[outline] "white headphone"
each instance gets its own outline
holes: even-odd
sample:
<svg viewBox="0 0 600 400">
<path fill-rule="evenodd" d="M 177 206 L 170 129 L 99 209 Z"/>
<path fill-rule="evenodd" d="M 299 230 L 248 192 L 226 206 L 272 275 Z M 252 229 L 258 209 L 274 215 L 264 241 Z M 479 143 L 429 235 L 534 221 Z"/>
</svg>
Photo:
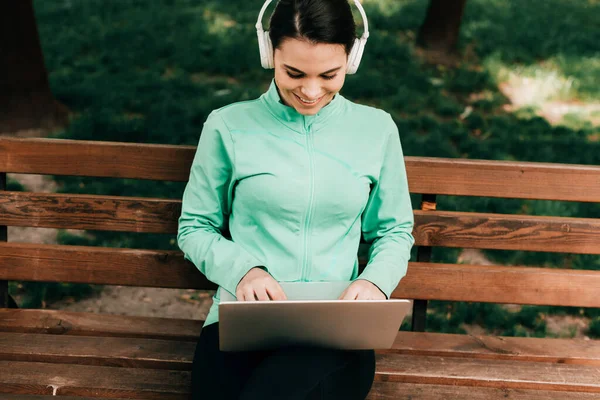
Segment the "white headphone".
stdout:
<svg viewBox="0 0 600 400">
<path fill-rule="evenodd" d="M 266 0 L 260 12 L 256 26 L 257 31 L 261 63 L 264 69 L 274 69 L 274 54 L 272 43 L 269 35 L 269 31 L 263 31 L 262 20 L 266 9 L 272 0 Z M 364 32 L 361 38 L 356 38 L 351 51 L 348 57 L 347 74 L 355 74 L 360 64 L 366 43 L 369 36 L 368 21 L 366 15 L 362 6 L 358 0 L 354 0 L 354 2 L 361 14 L 364 24 Z"/>
</svg>

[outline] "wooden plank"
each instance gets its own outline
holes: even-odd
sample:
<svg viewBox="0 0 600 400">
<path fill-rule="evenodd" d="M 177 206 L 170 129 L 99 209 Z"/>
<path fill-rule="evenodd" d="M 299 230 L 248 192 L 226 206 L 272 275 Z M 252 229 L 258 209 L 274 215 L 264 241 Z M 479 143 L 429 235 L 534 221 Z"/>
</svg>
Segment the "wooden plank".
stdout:
<svg viewBox="0 0 600 400">
<path fill-rule="evenodd" d="M 17 243 L 0 243 L 0 279 L 53 282 L 91 283 L 102 284 L 173 288 L 216 289 L 216 285 L 206 279 L 191 262 L 185 260 L 182 251 L 123 249 L 85 246 L 72 246 Z"/>
<path fill-rule="evenodd" d="M 134 368 L 181 370 L 191 370 L 193 357 L 196 344 L 190 341 L 180 341 L 134 338 L 102 337 L 91 337 L 67 335 L 58 335 L 0 332 L 0 360 L 9 361 L 37 362 Z"/>
<path fill-rule="evenodd" d="M 8 281 L 0 279 L 0 308 L 5 308 L 9 307 L 9 301 L 10 297 L 9 292 Z M 7 189 L 7 176 L 5 172 L 0 172 L 0 194 Z M 7 225 L 0 225 L 0 242 L 7 242 Z"/>
<path fill-rule="evenodd" d="M 28 139 L 0 138 L 0 170 L 9 173 L 16 173 L 105 177 L 177 181 L 188 181 L 189 171 L 195 152 L 195 147 L 167 145 L 67 140 L 63 139 Z"/>
<path fill-rule="evenodd" d="M 550 305 L 585 307 L 600 307 L 600 297 L 597 292 L 600 285 L 600 271 L 545 268 L 478 265 L 467 265 L 428 263 L 409 263 L 407 273 L 393 293 L 394 298 L 502 303 L 508 304 Z"/>
<path fill-rule="evenodd" d="M 44 360 L 51 355 L 58 355 L 68 361 L 68 357 L 79 359 L 89 357 L 99 360 L 109 360 L 112 353 L 118 359 L 110 362 L 145 366 L 163 362 L 175 369 L 186 369 L 188 366 L 173 366 L 179 363 L 187 364 L 189 359 L 186 352 L 194 346 L 200 334 L 202 321 L 192 320 L 121 316 L 115 315 L 79 313 L 51 310 L 7 310 L 0 310 L 0 330 L 4 345 L 0 346 L 2 354 L 11 354 L 13 359 L 20 353 L 25 360 L 36 361 Z M 524 361 L 600 366 L 600 341 L 595 340 L 478 336 L 435 333 L 423 333 L 400 331 L 391 350 L 377 350 L 382 354 L 389 353 L 405 355 Z M 114 346 L 90 345 L 106 337 L 118 337 Z M 66 337 L 55 342 L 52 338 L 44 339 L 49 333 Z M 142 353 L 136 350 L 134 346 L 146 343 L 145 339 L 150 340 Z M 68 342 L 76 336 L 93 336 L 93 338 L 82 337 L 76 341 Z M 182 349 L 170 347 L 166 340 L 171 341 Z M 15 332 L 22 332 L 32 336 L 14 336 Z M 42 359 L 36 360 L 32 354 L 38 354 Z M 57 343 L 49 347 L 48 343 Z M 27 337 L 36 338 L 28 341 Z M 72 346 L 64 346 L 70 342 Z M 110 354 L 105 349 L 111 349 Z"/>
<path fill-rule="evenodd" d="M 600 167 L 587 165 L 480 160 L 416 157 L 405 157 L 410 189 L 412 193 L 449 195 L 596 202 L 600 201 Z M 0 138 L 0 170 L 11 173 L 25 173 L 107 177 L 180 181 L 187 181 L 195 150 L 194 146 L 181 146 L 54 139 L 28 139 Z"/>
<path fill-rule="evenodd" d="M 478 387 L 443 385 L 419 384 L 388 382 L 374 382 L 373 386 L 367 398 L 369 400 L 553 400 L 598 400 L 598 395 L 595 393 L 582 393 L 558 391 L 547 391 Z"/>
<path fill-rule="evenodd" d="M 378 353 L 387 353 L 422 356 L 457 357 L 468 358 L 542 362 L 564 364 L 575 364 L 595 366 L 600 366 L 600 340 L 540 338 L 506 337 L 474 335 L 450 334 L 412 332 L 400 331 L 397 336 L 392 348 L 388 350 L 379 350 Z"/>
<path fill-rule="evenodd" d="M 587 254 L 600 254 L 598 239 L 600 232 L 600 219 L 514 215 L 482 213 L 415 210 L 414 234 L 417 246 L 431 246 L 556 252 Z M 153 199 L 107 196 L 13 192 L 0 192 L 0 225 L 42 227 L 46 228 L 164 233 L 176 233 L 181 207 L 181 200 Z"/>
<path fill-rule="evenodd" d="M 389 355 L 378 355 L 378 370 L 376 374 L 376 381 L 390 382 L 499 388 L 594 393 L 600 393 L 600 372 L 595 368 L 586 366 L 538 363 L 459 359 L 450 360 L 438 357 L 419 357 L 418 356 Z M 141 398 L 150 399 L 175 398 L 179 399 L 188 394 L 190 374 L 186 371 L 153 370 L 132 368 L 104 367 L 78 365 L 4 361 L 0 361 L 0 369 L 4 372 L 0 377 L 0 392 L 7 393 L 70 395 Z"/>
<path fill-rule="evenodd" d="M 134 399 L 185 400 L 189 399 L 190 371 L 178 371 L 146 369 L 60 364 L 35 363 L 30 362 L 0 361 L 0 393 L 11 393 L 26 394 L 108 397 L 114 398 L 123 397 Z"/>
<path fill-rule="evenodd" d="M 0 360 L 106 366 L 115 366 L 135 368 L 182 370 L 190 370 L 194 351 L 196 345 L 194 341 L 182 341 L 116 337 L 35 334 L 27 333 L 0 332 Z M 549 363 L 600 366 L 600 341 L 588 340 L 523 338 L 406 332 L 399 332 L 392 349 L 378 350 L 378 354 L 396 354 L 422 356 L 454 357 L 489 360 L 532 361 Z"/>
<path fill-rule="evenodd" d="M 151 317 L 126 316 L 106 314 L 71 312 L 59 310 L 18 309 L 0 309 L 0 332 L 38 333 L 65 335 L 109 337 L 124 337 L 196 342 L 199 337 L 204 320 L 197 320 Z"/>
<path fill-rule="evenodd" d="M 68 229 L 135 232 L 144 233 L 177 233 L 178 219 L 181 213 L 181 200 L 85 195 L 44 193 L 12 192 L 0 192 L 0 224 L 11 226 L 21 226 Z"/>
<path fill-rule="evenodd" d="M 184 260 L 182 252 L 102 248 L 96 247 L 27 244 L 17 243 L 0 243 L 0 279 L 32 281 L 90 283 L 154 287 L 214 290 L 216 286 L 205 278 L 191 263 Z M 600 307 L 600 298 L 597 294 L 600 286 L 600 271 L 544 268 L 466 265 L 427 263 L 416 263 L 410 262 L 407 274 L 392 295 L 396 298 L 484 302 L 541 305 L 555 305 L 585 307 Z"/>
<path fill-rule="evenodd" d="M 550 163 L 519 162 L 415 157 L 405 157 L 410 190 L 414 193 L 463 196 L 477 196 L 486 197 L 595 202 L 600 202 L 600 166 Z"/>
<path fill-rule="evenodd" d="M 488 249 L 513 250 L 569 253 L 584 254 L 600 254 L 600 219 L 497 214 L 461 212 L 435 211 L 422 211 L 416 210 L 414 234 L 417 246 L 431 246 Z"/>
<path fill-rule="evenodd" d="M 375 379 L 379 381 L 427 384 L 503 388 L 516 389 L 600 393 L 600 369 L 596 366 L 540 363 L 536 362 L 519 362 L 500 360 L 486 360 L 451 357 L 418 356 L 395 354 L 377 354 L 377 370 Z"/>
</svg>

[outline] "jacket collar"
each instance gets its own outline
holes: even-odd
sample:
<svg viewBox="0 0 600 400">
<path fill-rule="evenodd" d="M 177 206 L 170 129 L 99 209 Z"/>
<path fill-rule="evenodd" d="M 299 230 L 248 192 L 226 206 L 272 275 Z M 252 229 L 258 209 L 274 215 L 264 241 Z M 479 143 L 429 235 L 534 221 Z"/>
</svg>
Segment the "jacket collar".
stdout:
<svg viewBox="0 0 600 400">
<path fill-rule="evenodd" d="M 308 130 L 315 131 L 319 130 L 328 119 L 332 116 L 339 113 L 343 107 L 346 101 L 344 97 L 337 93 L 332 100 L 315 115 L 305 116 L 299 113 L 292 107 L 285 105 L 282 101 L 280 96 L 274 79 L 273 79 L 267 92 L 266 92 L 259 98 L 266 106 L 273 115 L 285 125 L 294 130 L 300 133 L 306 133 Z"/>
</svg>

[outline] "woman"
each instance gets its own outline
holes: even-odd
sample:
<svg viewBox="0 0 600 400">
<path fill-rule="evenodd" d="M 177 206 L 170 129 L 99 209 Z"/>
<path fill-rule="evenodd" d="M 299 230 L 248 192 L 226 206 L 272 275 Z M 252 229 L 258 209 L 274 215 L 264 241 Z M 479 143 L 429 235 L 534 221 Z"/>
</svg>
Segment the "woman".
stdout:
<svg viewBox="0 0 600 400">
<path fill-rule="evenodd" d="M 269 61 L 269 53 L 262 49 L 263 66 L 274 65 L 274 78 L 268 91 L 258 99 L 233 104 L 212 112 L 204 126 L 183 199 L 182 213 L 179 221 L 178 244 L 184 253 L 208 278 L 219 286 L 198 343 L 193 363 L 192 394 L 194 398 L 249 399 L 364 399 L 371 388 L 375 369 L 374 351 L 346 351 L 300 347 L 261 352 L 224 353 L 218 350 L 218 305 L 222 289 L 235 294 L 239 301 L 285 300 L 286 296 L 278 281 L 346 281 L 351 282 L 340 298 L 348 300 L 387 299 L 405 274 L 412 244 L 413 216 L 398 130 L 389 114 L 377 109 L 352 103 L 339 94 L 350 66 L 348 59 L 355 44 L 355 23 L 347 0 L 280 0 L 271 18 L 269 36 L 274 53 Z M 361 234 L 371 246 L 368 265 L 360 275 L 356 256 Z M 229 228 L 231 240 L 221 236 Z"/>
</svg>

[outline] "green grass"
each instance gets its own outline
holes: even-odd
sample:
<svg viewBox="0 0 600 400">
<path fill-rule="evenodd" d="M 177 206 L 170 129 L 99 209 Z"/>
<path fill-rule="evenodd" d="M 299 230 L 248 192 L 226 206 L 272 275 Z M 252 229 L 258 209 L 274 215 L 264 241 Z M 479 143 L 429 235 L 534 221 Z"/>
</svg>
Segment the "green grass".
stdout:
<svg viewBox="0 0 600 400">
<path fill-rule="evenodd" d="M 600 103 L 600 18 L 600 2 L 588 0 L 550 0 L 543 2 L 491 0 L 468 0 L 461 30 L 460 47 L 466 58 L 455 68 L 426 65 L 415 54 L 414 39 L 426 12 L 427 2 L 419 0 L 364 0 L 372 32 L 359 73 L 348 77 L 342 93 L 349 99 L 385 109 L 393 115 L 400 129 L 405 155 L 481 159 L 600 164 L 600 141 L 589 140 L 599 134 L 597 113 L 574 107 L 560 124 L 552 124 L 538 115 L 550 102 L 589 104 Z M 52 90 L 75 114 L 70 127 L 55 136 L 79 139 L 153 143 L 196 144 L 206 117 L 212 110 L 232 102 L 256 98 L 267 88 L 273 73 L 260 68 L 254 25 L 260 3 L 238 1 L 194 0 L 94 0 L 50 1 L 35 0 L 34 4 Z M 546 333 L 537 312 L 571 312 L 561 308 L 528 308 L 515 316 L 497 306 L 462 303 L 432 302 L 431 330 L 458 331 L 463 321 L 482 323 L 492 331 L 515 335 L 542 335 Z M 600 204 L 589 204 L 492 199 L 439 197 L 439 209 L 599 218 Z M 108 179 L 59 178 L 61 191 L 180 198 L 184 185 Z M 61 236 L 64 243 L 141 248 L 176 248 L 173 236 L 93 232 L 91 239 Z M 515 252 L 488 252 L 496 261 L 527 265 L 600 269 L 598 257 Z M 455 262 L 459 249 L 434 249 L 433 261 Z M 508 108 L 506 86 L 522 91 L 519 106 Z"/>
<path fill-rule="evenodd" d="M 9 178 L 8 180 L 7 178 L 7 189 L 5 190 L 12 191 L 25 191 L 25 189 L 18 181 Z"/>
</svg>

